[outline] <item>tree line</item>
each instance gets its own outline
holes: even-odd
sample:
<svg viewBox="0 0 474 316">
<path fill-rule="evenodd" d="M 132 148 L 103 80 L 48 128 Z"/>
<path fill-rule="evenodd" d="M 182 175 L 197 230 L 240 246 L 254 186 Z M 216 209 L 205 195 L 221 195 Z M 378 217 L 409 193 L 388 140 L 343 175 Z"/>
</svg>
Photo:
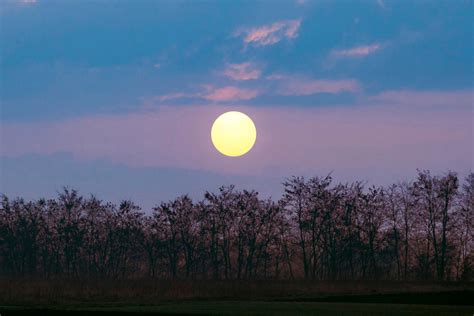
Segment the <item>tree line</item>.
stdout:
<svg viewBox="0 0 474 316">
<path fill-rule="evenodd" d="M 117 205 L 91 197 L 80 196 L 76 190 L 64 188 L 55 199 L 27 201 L 21 198 L 12 199 L 2 195 L 0 213 L 0 274 L 5 277 L 72 278 L 128 278 L 261 279 L 361 280 L 366 279 L 407 280 L 472 280 L 474 275 L 474 172 L 460 182 L 456 173 L 450 172 L 437 176 L 422 170 L 413 181 L 399 183 L 384 187 L 366 186 L 363 182 L 335 183 L 331 176 L 310 178 L 290 177 L 283 184 L 284 194 L 278 201 L 260 198 L 257 191 L 238 190 L 233 186 L 222 187 L 216 192 L 206 192 L 202 201 L 194 201 L 186 195 L 156 205 L 149 216 L 145 214 L 137 204 L 126 200 Z"/>
</svg>

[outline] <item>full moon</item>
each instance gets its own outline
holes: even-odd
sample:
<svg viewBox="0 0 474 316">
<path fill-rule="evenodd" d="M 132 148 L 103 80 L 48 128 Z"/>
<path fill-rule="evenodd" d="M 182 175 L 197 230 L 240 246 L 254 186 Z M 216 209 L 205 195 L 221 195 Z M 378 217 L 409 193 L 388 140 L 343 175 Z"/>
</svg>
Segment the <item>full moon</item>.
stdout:
<svg viewBox="0 0 474 316">
<path fill-rule="evenodd" d="M 211 137 L 213 144 L 218 151 L 224 155 L 232 157 L 237 157 L 245 154 L 254 146 L 256 139 L 256 128 L 251 118 L 243 113 L 235 111 L 232 111 L 221 114 L 214 122 L 211 131 Z"/>
</svg>

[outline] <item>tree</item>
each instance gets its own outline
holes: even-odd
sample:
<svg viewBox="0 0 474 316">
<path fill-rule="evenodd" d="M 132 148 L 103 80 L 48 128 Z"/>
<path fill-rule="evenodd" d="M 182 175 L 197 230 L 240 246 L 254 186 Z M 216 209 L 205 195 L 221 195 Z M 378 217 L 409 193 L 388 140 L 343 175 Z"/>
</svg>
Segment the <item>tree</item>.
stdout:
<svg viewBox="0 0 474 316">
<path fill-rule="evenodd" d="M 474 238 L 472 228 L 474 224 L 474 175 L 471 171 L 460 187 L 456 173 L 450 172 L 440 175 L 433 175 L 428 171 L 419 171 L 416 180 L 385 187 L 364 187 L 363 182 L 333 183 L 332 176 L 308 178 L 294 177 L 284 180 L 284 196 L 278 201 L 261 198 L 258 192 L 251 190 L 238 190 L 233 186 L 224 186 L 213 192 L 206 192 L 202 200 L 194 202 L 187 194 L 157 205 L 147 217 L 133 201 L 126 200 L 116 204 L 102 201 L 95 197 L 82 197 L 76 190 L 65 188 L 53 199 L 26 200 L 21 198 L 11 199 L 4 195 L 0 199 L 0 273 L 2 277 L 12 277 L 122 279 L 147 276 L 159 278 L 211 278 L 218 279 L 303 278 L 315 280 L 368 279 L 472 280 L 474 276 Z"/>
</svg>

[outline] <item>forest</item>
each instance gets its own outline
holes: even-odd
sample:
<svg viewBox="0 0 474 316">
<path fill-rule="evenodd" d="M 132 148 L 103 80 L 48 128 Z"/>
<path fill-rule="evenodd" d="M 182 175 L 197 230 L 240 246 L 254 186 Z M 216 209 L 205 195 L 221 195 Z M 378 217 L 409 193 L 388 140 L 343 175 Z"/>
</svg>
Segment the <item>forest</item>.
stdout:
<svg viewBox="0 0 474 316">
<path fill-rule="evenodd" d="M 35 278 L 126 279 L 150 278 L 163 279 L 208 279 L 229 280 L 282 279 L 331 280 L 388 280 L 471 281 L 474 277 L 474 172 L 461 179 L 452 171 L 435 176 L 426 170 L 419 170 L 413 180 L 382 187 L 368 186 L 363 182 L 335 183 L 330 175 L 310 178 L 288 177 L 282 184 L 283 196 L 278 200 L 260 198 L 257 191 L 238 190 L 233 186 L 220 187 L 216 192 L 206 192 L 202 200 L 195 201 L 185 194 L 169 202 L 162 202 L 146 212 L 132 201 L 124 200 L 118 205 L 100 200 L 94 196 L 83 197 L 74 189 L 64 188 L 55 199 L 41 199 L 29 201 L 19 197 L 2 196 L 0 212 L 0 276 L 14 279 Z"/>
</svg>

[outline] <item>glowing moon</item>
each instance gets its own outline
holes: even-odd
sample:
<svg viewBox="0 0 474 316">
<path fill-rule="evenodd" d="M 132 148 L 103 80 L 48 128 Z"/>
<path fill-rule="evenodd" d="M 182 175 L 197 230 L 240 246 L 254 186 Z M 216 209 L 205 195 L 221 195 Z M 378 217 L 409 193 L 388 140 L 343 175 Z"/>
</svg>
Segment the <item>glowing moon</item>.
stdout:
<svg viewBox="0 0 474 316">
<path fill-rule="evenodd" d="M 241 156 L 247 153 L 253 146 L 256 140 L 256 128 L 250 117 L 243 113 L 235 111 L 232 111 L 221 114 L 214 122 L 211 131 L 211 138 L 214 145 L 217 150 L 224 155 L 234 157 Z"/>
</svg>

